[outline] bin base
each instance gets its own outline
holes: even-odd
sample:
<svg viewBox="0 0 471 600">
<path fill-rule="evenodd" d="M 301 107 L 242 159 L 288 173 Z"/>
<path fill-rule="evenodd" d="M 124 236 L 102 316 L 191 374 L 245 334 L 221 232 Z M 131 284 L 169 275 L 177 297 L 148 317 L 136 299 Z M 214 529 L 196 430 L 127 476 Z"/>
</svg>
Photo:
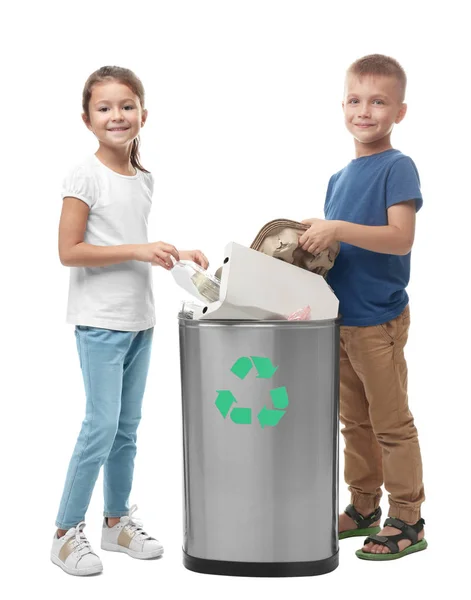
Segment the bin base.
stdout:
<svg viewBox="0 0 471 600">
<path fill-rule="evenodd" d="M 183 551 L 183 563 L 186 568 L 192 571 L 200 573 L 220 575 L 254 577 L 288 577 L 311 576 L 326 574 L 336 569 L 339 563 L 339 559 L 338 552 L 329 558 L 317 561 L 264 563 L 265 562 L 240 562 L 212 560 L 197 558 L 189 555 Z"/>
</svg>

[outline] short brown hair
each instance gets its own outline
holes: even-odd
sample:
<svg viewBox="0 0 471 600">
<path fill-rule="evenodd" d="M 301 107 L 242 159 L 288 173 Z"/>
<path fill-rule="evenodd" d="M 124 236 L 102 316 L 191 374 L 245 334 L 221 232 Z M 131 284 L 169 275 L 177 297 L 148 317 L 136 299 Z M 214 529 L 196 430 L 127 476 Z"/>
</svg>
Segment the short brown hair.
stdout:
<svg viewBox="0 0 471 600">
<path fill-rule="evenodd" d="M 84 86 L 82 96 L 82 108 L 88 119 L 90 119 L 89 103 L 91 98 L 92 90 L 94 85 L 110 81 L 116 81 L 129 87 L 132 91 L 139 99 L 143 111 L 145 107 L 145 94 L 143 85 L 140 79 L 130 70 L 125 68 L 114 66 L 103 66 L 89 76 Z M 140 164 L 139 147 L 139 136 L 133 140 L 130 158 L 132 166 L 144 172 L 149 172 Z"/>
<path fill-rule="evenodd" d="M 347 71 L 347 75 L 350 74 L 358 76 L 369 75 L 391 76 L 396 78 L 399 84 L 401 93 L 400 96 L 402 102 L 404 102 L 407 79 L 405 72 L 399 62 L 393 58 L 379 54 L 372 54 L 362 57 L 351 64 Z"/>
</svg>

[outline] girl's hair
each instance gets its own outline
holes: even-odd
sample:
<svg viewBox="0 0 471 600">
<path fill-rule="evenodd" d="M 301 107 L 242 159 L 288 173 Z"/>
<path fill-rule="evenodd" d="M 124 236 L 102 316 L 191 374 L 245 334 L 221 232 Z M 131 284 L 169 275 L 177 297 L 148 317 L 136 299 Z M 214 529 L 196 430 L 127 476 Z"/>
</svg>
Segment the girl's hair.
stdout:
<svg viewBox="0 0 471 600">
<path fill-rule="evenodd" d="M 145 94 L 143 85 L 141 81 L 131 70 L 115 66 L 104 66 L 91 74 L 88 78 L 83 89 L 82 100 L 82 108 L 88 119 L 90 119 L 89 104 L 91 98 L 93 86 L 98 83 L 107 82 L 114 80 L 129 87 L 132 91 L 139 99 L 142 109 L 145 109 Z M 132 166 L 144 172 L 149 172 L 140 164 L 139 149 L 139 135 L 133 141 L 131 151 L 130 159 Z"/>
<path fill-rule="evenodd" d="M 399 85 L 401 102 L 404 101 L 407 79 L 406 75 L 404 70 L 397 60 L 388 56 L 377 54 L 373 54 L 362 57 L 351 64 L 347 71 L 347 74 L 357 75 L 355 76 L 370 75 L 391 76 L 395 77 Z"/>
</svg>

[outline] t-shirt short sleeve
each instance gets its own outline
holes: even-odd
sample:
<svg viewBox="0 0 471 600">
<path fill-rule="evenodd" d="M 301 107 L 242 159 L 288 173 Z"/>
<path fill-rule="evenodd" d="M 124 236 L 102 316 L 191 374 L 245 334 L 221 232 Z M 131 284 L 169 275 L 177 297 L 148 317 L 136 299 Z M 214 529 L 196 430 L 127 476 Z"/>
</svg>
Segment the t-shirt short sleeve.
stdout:
<svg viewBox="0 0 471 600">
<path fill-rule="evenodd" d="M 148 172 L 150 173 L 145 173 L 146 178 L 148 187 L 150 192 L 151 197 L 152 197 L 154 190 L 154 178 L 152 174 L 153 173 Z"/>
<path fill-rule="evenodd" d="M 82 166 L 79 166 L 72 169 L 64 179 L 62 185 L 62 189 L 61 196 L 63 200 L 66 197 L 74 197 L 79 199 L 86 203 L 91 208 L 95 203 L 97 199 L 96 186 L 90 172 Z"/>
<path fill-rule="evenodd" d="M 386 189 L 386 203 L 387 209 L 395 204 L 411 200 L 415 200 L 416 212 L 422 207 L 423 201 L 421 192 L 419 175 L 416 167 L 411 158 L 404 156 L 394 162 L 387 176 Z"/>
<path fill-rule="evenodd" d="M 331 198 L 333 184 L 337 176 L 337 174 L 335 174 L 330 177 L 327 188 L 326 193 L 324 204 L 324 216 L 327 216 L 328 205 L 330 201 L 330 196 Z"/>
<path fill-rule="evenodd" d="M 151 193 L 153 193 L 154 189 L 154 177 L 151 172 L 150 174 L 149 172 L 151 183 Z"/>
</svg>

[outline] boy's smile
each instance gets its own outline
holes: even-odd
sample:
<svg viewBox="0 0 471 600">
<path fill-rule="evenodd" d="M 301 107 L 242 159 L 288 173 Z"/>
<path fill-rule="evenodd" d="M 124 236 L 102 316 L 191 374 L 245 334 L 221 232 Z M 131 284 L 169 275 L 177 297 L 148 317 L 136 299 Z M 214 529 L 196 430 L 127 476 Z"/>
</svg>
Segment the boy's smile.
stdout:
<svg viewBox="0 0 471 600">
<path fill-rule="evenodd" d="M 344 99 L 341 105 L 344 111 L 346 127 L 354 137 L 357 156 L 363 156 L 377 153 L 391 148 L 390 137 L 394 124 L 400 122 L 404 117 L 408 106 L 402 102 L 400 87 L 396 77 L 366 75 L 360 76 L 348 74 L 346 79 Z"/>
</svg>

